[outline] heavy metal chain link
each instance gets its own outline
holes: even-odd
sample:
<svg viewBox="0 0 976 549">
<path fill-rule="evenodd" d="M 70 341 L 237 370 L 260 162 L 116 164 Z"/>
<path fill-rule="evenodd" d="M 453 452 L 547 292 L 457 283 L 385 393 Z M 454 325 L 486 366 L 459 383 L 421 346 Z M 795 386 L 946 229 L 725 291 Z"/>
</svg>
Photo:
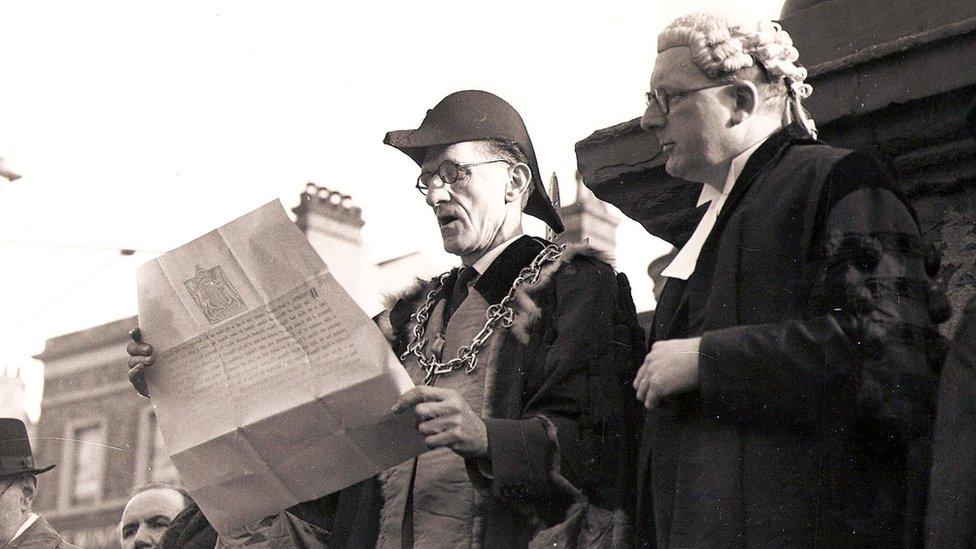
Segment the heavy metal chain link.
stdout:
<svg viewBox="0 0 976 549">
<path fill-rule="evenodd" d="M 499 303 L 489 306 L 486 312 L 486 323 L 469 344 L 460 348 L 456 357 L 441 363 L 434 354 L 424 355 L 423 350 L 427 343 L 426 330 L 430 313 L 436 303 L 438 297 L 443 294 L 444 284 L 451 272 L 440 275 L 438 282 L 427 295 L 425 303 L 417 310 L 413 317 L 416 322 L 413 332 L 413 339 L 399 358 L 403 361 L 413 354 L 425 372 L 424 385 L 429 385 L 436 375 L 446 374 L 466 367 L 466 374 L 476 370 L 478 353 L 499 327 L 509 328 L 514 322 L 515 313 L 511 303 L 519 286 L 527 281 L 531 284 L 537 283 L 543 266 L 559 258 L 563 252 L 564 246 L 549 244 L 535 257 L 531 263 L 520 271 L 507 294 Z"/>
</svg>

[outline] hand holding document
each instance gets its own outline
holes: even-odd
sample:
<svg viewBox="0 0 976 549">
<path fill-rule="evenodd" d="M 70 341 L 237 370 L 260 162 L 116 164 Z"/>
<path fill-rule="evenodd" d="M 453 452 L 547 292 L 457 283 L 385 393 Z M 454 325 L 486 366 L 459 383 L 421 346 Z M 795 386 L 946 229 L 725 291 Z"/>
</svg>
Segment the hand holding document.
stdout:
<svg viewBox="0 0 976 549">
<path fill-rule="evenodd" d="M 312 500 L 355 483 L 427 450 L 410 414 L 394 417 L 388 409 L 413 384 L 380 331 L 338 283 L 276 200 L 140 267 L 138 277 L 140 326 L 145 338 L 155 347 L 156 363 L 145 376 L 168 451 L 185 484 L 217 531 L 223 534 L 303 501 Z"/>
</svg>

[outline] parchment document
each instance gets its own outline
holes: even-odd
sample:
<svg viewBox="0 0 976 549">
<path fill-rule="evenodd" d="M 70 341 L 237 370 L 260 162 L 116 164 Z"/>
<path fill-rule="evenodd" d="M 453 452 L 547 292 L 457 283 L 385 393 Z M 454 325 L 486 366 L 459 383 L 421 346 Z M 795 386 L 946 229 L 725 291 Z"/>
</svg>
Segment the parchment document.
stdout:
<svg viewBox="0 0 976 549">
<path fill-rule="evenodd" d="M 378 328 L 342 288 L 276 199 L 256 210 L 142 266 L 138 272 L 139 322 L 145 340 L 153 345 L 157 361 L 147 372 L 148 387 L 166 445 L 183 481 L 217 531 L 227 533 L 303 501 L 311 500 L 348 486 L 418 455 L 426 449 L 410 415 L 393 416 L 388 409 L 413 384 Z"/>
</svg>

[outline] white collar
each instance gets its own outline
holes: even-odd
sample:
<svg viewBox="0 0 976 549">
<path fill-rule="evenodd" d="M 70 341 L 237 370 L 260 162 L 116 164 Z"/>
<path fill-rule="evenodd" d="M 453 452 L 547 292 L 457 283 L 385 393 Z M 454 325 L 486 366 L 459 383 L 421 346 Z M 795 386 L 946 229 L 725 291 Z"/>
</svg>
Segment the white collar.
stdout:
<svg viewBox="0 0 976 549">
<path fill-rule="evenodd" d="M 35 513 L 31 512 L 26 520 L 19 528 L 14 535 L 10 540 L 11 542 L 26 531 L 30 526 L 34 524 L 39 517 L 39 515 Z"/>
<path fill-rule="evenodd" d="M 713 230 L 714 226 L 728 196 L 752 154 L 765 140 L 764 138 L 732 159 L 724 186 L 720 192 L 710 185 L 704 184 L 700 196 L 698 205 L 709 204 L 706 211 L 690 237 L 671 262 L 660 274 L 665 277 L 687 280 L 694 271 L 702 248 L 705 241 Z"/>
<path fill-rule="evenodd" d="M 506 241 L 505 241 L 488 251 L 471 266 L 480 274 L 484 274 L 488 268 L 494 261 L 506 248 L 523 235 L 519 234 Z"/>
</svg>

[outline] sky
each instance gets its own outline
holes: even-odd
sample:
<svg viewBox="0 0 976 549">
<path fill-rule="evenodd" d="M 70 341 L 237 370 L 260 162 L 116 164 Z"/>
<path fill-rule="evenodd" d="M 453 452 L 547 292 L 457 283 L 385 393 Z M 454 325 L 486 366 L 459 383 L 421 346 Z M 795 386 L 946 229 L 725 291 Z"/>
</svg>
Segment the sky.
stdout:
<svg viewBox="0 0 976 549">
<path fill-rule="evenodd" d="M 363 209 L 365 246 L 374 263 L 417 250 L 443 254 L 436 224 L 413 183 L 419 169 L 405 156 L 381 143 L 387 130 L 417 128 L 426 111 L 446 95 L 460 89 L 486 89 L 506 99 L 522 114 L 535 146 L 542 174 L 558 173 L 564 200 L 572 198 L 576 161 L 572 145 L 594 131 L 640 116 L 659 31 L 673 18 L 689 11 L 722 9 L 771 18 L 778 17 L 783 0 L 742 1 L 692 0 L 569 2 L 360 1 L 339 3 L 279 0 L 275 2 L 193 0 L 161 2 L 122 0 L 0 2 L 2 67 L 0 91 L 0 154 L 22 178 L 11 184 L 0 178 L 0 368 L 19 370 L 28 382 L 28 409 L 36 420 L 44 372 L 31 356 L 40 352 L 47 338 L 133 315 L 136 309 L 135 269 L 141 264 L 277 197 L 290 209 L 309 181 L 346 193 Z M 625 218 L 618 231 L 617 266 L 632 279 L 639 311 L 654 306 L 645 266 L 668 247 Z M 541 235 L 541 223 L 528 223 L 527 230 Z M 134 255 L 120 256 L 118 249 L 137 250 Z"/>
</svg>

